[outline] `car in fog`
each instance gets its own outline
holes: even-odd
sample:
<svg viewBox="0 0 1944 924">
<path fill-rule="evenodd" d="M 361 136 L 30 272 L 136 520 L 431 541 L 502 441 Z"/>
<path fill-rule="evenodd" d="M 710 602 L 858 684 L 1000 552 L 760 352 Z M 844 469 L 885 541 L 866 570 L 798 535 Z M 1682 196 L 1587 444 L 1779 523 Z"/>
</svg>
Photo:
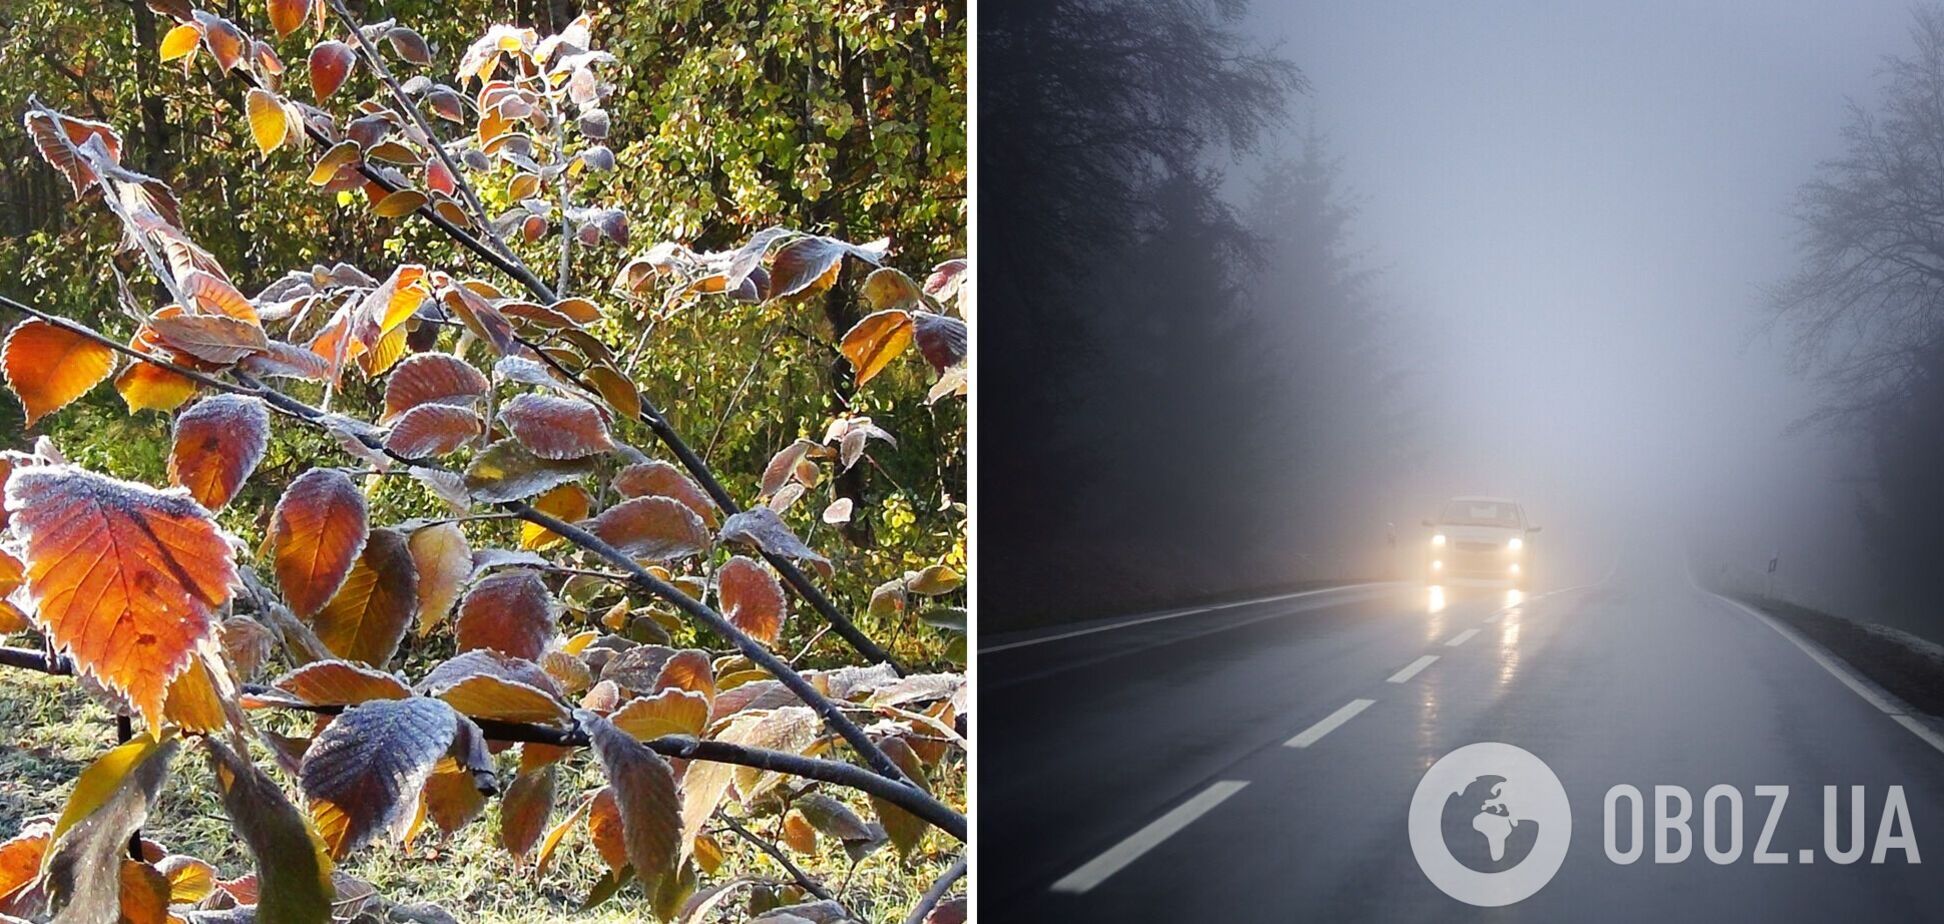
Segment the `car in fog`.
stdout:
<svg viewBox="0 0 1944 924">
<path fill-rule="evenodd" d="M 1433 585 L 1451 580 L 1479 579 L 1508 582 L 1517 587 L 1525 587 L 1531 572 L 1532 559 L 1529 536 L 1541 528 L 1530 524 L 1520 503 L 1503 497 L 1461 496 L 1448 500 L 1437 517 L 1422 522 L 1434 531 L 1429 541 L 1427 579 Z"/>
</svg>

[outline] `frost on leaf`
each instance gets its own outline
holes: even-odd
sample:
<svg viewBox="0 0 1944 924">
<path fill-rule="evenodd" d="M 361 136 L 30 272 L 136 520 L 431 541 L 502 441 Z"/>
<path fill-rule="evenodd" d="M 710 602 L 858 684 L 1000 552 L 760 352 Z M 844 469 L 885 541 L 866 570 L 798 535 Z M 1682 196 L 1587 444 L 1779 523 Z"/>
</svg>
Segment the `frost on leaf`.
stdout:
<svg viewBox="0 0 1944 924">
<path fill-rule="evenodd" d="M 363 495 L 343 472 L 333 469 L 312 469 L 290 484 L 274 511 L 270 536 L 275 553 L 275 571 L 287 601 L 297 615 L 307 617 L 321 609 L 338 590 L 364 546 L 368 529 Z"/>
<path fill-rule="evenodd" d="M 710 549 L 711 541 L 707 528 L 693 510 L 676 500 L 668 497 L 639 497 L 616 505 L 582 524 L 587 530 L 632 558 L 662 561 L 703 553 Z"/>
<path fill-rule="evenodd" d="M 268 442 L 269 414 L 259 398 L 221 393 L 198 402 L 177 418 L 167 469 L 171 482 L 186 488 L 196 500 L 210 510 L 220 510 L 233 498 L 263 457 Z"/>
<path fill-rule="evenodd" d="M 15 470 L 5 486 L 12 531 L 23 541 L 26 584 L 36 618 L 56 647 L 68 651 L 81 672 L 129 700 L 152 728 L 159 730 L 168 684 L 188 666 L 193 650 L 214 638 L 217 611 L 227 603 L 236 577 L 231 548 L 206 511 L 181 490 L 160 491 L 64 465 Z"/>
<path fill-rule="evenodd" d="M 571 460 L 613 451 L 615 447 L 599 410 L 592 404 L 579 399 L 552 395 L 522 394 L 510 401 L 500 413 L 500 420 L 509 428 L 516 439 L 538 457 L 553 460 Z"/>
<path fill-rule="evenodd" d="M 460 731 L 460 716 L 440 700 L 417 697 L 403 700 L 373 700 L 348 708 L 320 733 L 303 758 L 298 775 L 314 823 L 332 858 L 341 858 L 369 842 L 380 833 L 408 822 L 413 801 L 441 757 L 453 748 Z"/>
<path fill-rule="evenodd" d="M 750 545 L 764 552 L 786 558 L 810 562 L 821 570 L 830 568 L 829 560 L 808 547 L 793 533 L 776 512 L 759 506 L 730 517 L 724 524 L 720 534 L 721 541 Z"/>
<path fill-rule="evenodd" d="M 627 466 L 615 476 L 613 483 L 615 490 L 624 497 L 662 496 L 675 499 L 695 512 L 707 526 L 713 528 L 718 525 L 717 506 L 711 497 L 693 480 L 670 463 L 659 460 Z"/>
<path fill-rule="evenodd" d="M 734 556 L 717 572 L 718 594 L 723 613 L 736 627 L 765 644 L 774 644 L 779 635 L 785 614 L 786 601 L 782 587 L 765 566 L 747 557 Z"/>
<path fill-rule="evenodd" d="M 455 631 L 458 651 L 488 649 L 529 661 L 538 659 L 556 633 L 559 607 L 537 573 L 527 569 L 512 569 L 491 575 L 477 583 L 461 601 Z"/>
<path fill-rule="evenodd" d="M 30 319 L 15 326 L 0 349 L 0 365 L 8 385 L 20 399 L 26 415 L 26 426 L 30 427 L 41 418 L 75 400 L 108 376 L 114 367 L 114 353 L 109 347 L 56 325 L 37 319 Z"/>
</svg>

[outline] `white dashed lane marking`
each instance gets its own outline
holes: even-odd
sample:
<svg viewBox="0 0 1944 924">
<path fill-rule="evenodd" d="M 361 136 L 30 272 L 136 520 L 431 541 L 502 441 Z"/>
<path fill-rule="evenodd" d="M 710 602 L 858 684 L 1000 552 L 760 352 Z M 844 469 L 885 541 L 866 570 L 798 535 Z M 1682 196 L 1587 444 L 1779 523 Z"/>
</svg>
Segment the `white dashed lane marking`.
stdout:
<svg viewBox="0 0 1944 924">
<path fill-rule="evenodd" d="M 1471 628 L 1463 631 L 1452 638 L 1446 643 L 1447 647 L 1457 647 L 1463 644 L 1479 633 L 1480 630 L 1476 628 Z"/>
<path fill-rule="evenodd" d="M 1213 783 L 1206 789 L 1053 884 L 1052 891 L 1075 894 L 1087 892 L 1248 785 L 1247 781 L 1224 780 Z"/>
<path fill-rule="evenodd" d="M 1355 699 L 1286 742 L 1284 746 L 1295 748 L 1307 748 L 1375 703 L 1372 699 Z"/>
<path fill-rule="evenodd" d="M 1388 678 L 1387 682 L 1397 684 L 1408 682 L 1420 672 L 1438 660 L 1438 655 L 1425 655 L 1414 661 Z"/>
</svg>

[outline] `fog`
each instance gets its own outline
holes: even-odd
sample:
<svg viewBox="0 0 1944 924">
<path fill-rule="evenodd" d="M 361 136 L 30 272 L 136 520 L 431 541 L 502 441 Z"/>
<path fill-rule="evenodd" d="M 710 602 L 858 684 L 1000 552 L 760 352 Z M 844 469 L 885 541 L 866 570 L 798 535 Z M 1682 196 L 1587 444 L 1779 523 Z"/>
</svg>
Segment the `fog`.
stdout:
<svg viewBox="0 0 1944 924">
<path fill-rule="evenodd" d="M 1870 101 L 1881 56 L 1908 48 L 1909 6 L 1896 2 L 1355 4 L 1282 2 L 1257 6 L 1258 33 L 1301 66 L 1313 89 L 1295 107 L 1327 136 L 1358 206 L 1355 232 L 1383 273 L 1382 288 L 1422 330 L 1408 360 L 1425 389 L 1422 482 L 1405 488 L 1400 518 L 1435 494 L 1490 492 L 1522 497 L 1556 543 L 1627 520 L 1667 531 L 1703 527 L 1706 552 L 1759 566 L 1773 550 L 1784 553 L 1784 576 L 1820 601 L 1854 590 L 1854 458 L 1844 439 L 1813 428 L 1789 435 L 1790 426 L 1817 408 L 1817 392 L 1787 368 L 1783 344 L 1763 330 L 1763 291 L 1797 266 L 1791 203 L 1819 162 L 1839 154 L 1847 100 Z"/>
<path fill-rule="evenodd" d="M 1589 579 L 1644 552 L 1694 562 L 1705 579 L 1750 585 L 1777 554 L 1776 593 L 1867 619 L 1909 621 L 1886 610 L 1858 505 L 1873 494 L 1877 463 L 1864 433 L 1806 421 L 1836 399 L 1791 352 L 1794 319 L 1773 324 L 1772 292 L 1804 267 L 1798 192 L 1845 152 L 1853 104 L 1872 109 L 1883 93 L 1885 56 L 1913 54 L 1913 9 L 1894 2 L 1388 3 L 1062 0 L 995 4 L 982 50 L 982 117 L 1008 128 L 982 146 L 983 388 L 981 419 L 989 448 L 1031 428 L 1030 451 L 982 456 L 983 549 L 1010 580 L 986 584 L 990 627 L 1050 599 L 1125 605 L 1303 579 L 1409 573 L 1427 532 L 1417 524 L 1452 494 L 1497 494 L 1523 499 L 1557 565 L 1552 583 Z M 1181 245 L 1221 234 L 1230 208 L 1253 237 L 1245 255 L 1218 259 Z M 1263 113 L 1228 100 L 1273 84 L 1251 55 L 1274 57 L 1294 68 Z M 1129 41 L 1188 45 L 1184 23 L 1204 24 L 1231 44 L 1125 54 Z M 1120 124 L 1167 127 L 1172 148 L 1128 150 Z M 1223 57 L 1238 63 L 1200 92 L 1182 76 Z M 1060 207 L 1059 191 L 1079 186 L 1104 205 Z M 1154 421 L 1196 419 L 1194 443 Z M 1232 278 L 1234 295 L 1180 279 Z M 1210 203 L 1179 195 L 1199 182 L 1213 184 Z M 1093 578 L 1033 568 L 1049 557 Z M 1385 525 L 1393 523 L 1401 554 L 1385 552 Z M 1211 325 L 1228 339 L 1200 344 Z M 1101 244 L 1118 227 L 1133 240 Z"/>
</svg>

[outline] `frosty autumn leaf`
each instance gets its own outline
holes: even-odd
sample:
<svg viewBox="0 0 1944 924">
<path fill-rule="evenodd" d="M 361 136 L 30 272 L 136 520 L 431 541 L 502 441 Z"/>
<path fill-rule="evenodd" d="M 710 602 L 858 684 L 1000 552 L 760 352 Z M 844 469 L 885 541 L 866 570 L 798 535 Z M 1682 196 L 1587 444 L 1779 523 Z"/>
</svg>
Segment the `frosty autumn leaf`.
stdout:
<svg viewBox="0 0 1944 924">
<path fill-rule="evenodd" d="M 215 395 L 200 401 L 177 418 L 167 472 L 172 483 L 185 487 L 204 507 L 218 511 L 232 499 L 261 460 L 268 444 L 269 415 L 260 399 L 236 395 Z"/>
<path fill-rule="evenodd" d="M 34 617 L 58 648 L 67 650 L 81 670 L 129 699 L 152 729 L 159 729 L 167 685 L 187 667 L 193 649 L 213 638 L 215 612 L 228 602 L 235 576 L 230 547 L 206 512 L 182 490 L 163 492 L 64 465 L 16 469 L 5 485 L 11 530 L 24 544 L 28 591 L 34 602 Z"/>
<path fill-rule="evenodd" d="M 718 595 L 723 612 L 735 625 L 759 640 L 773 644 L 778 638 L 784 620 L 786 601 L 782 587 L 763 565 L 743 556 L 734 556 L 720 568 L 717 575 Z"/>
<path fill-rule="evenodd" d="M 20 399 L 26 414 L 27 426 L 78 398 L 109 375 L 114 366 L 114 352 L 108 347 L 53 324 L 35 318 L 19 323 L 9 334 L 0 350 L 0 363 L 8 385 Z"/>
<path fill-rule="evenodd" d="M 323 607 L 336 593 L 363 547 L 367 532 L 366 511 L 363 496 L 342 472 L 332 469 L 314 469 L 299 477 L 285 492 L 273 515 L 270 537 L 274 547 L 276 574 L 291 607 L 300 616 L 309 616 Z"/>
</svg>

